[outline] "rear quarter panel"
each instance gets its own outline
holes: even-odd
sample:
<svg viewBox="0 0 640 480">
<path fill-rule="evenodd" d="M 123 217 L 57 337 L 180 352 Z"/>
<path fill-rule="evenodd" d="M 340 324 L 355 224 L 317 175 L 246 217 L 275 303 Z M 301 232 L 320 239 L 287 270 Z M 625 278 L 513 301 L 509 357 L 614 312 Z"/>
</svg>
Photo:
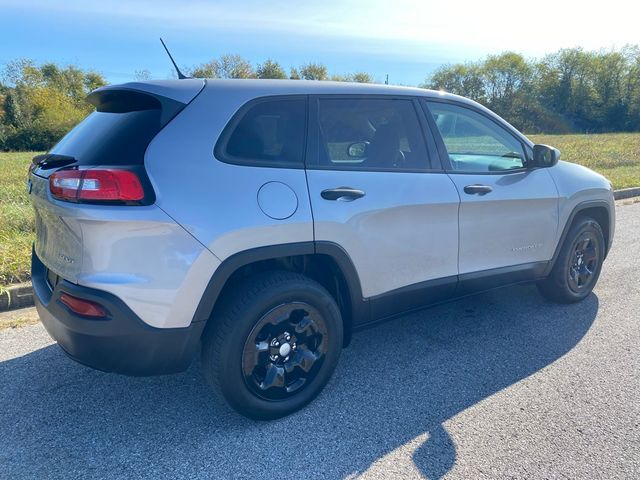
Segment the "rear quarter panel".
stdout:
<svg viewBox="0 0 640 480">
<path fill-rule="evenodd" d="M 32 199 L 38 220 L 35 248 L 37 255 L 46 266 L 68 281 L 112 293 L 124 301 L 145 323 L 158 328 L 175 328 L 190 326 L 197 305 L 213 272 L 220 263 L 217 258 L 160 209 L 155 206 L 130 207 L 80 204 L 57 201 L 50 196 L 47 179 L 33 177 Z"/>
<path fill-rule="evenodd" d="M 157 196 L 156 204 L 173 218 L 221 260 L 241 251 L 257 247 L 313 240 L 313 224 L 304 169 L 267 168 L 223 163 L 214 157 L 214 146 L 225 126 L 237 110 L 248 101 L 264 94 L 245 88 L 222 88 L 209 86 L 154 138 L 146 153 L 145 165 Z M 257 198 L 259 189 L 268 182 L 280 182 L 290 186 L 297 198 L 297 207 L 290 217 L 280 220 L 268 217 L 260 208 Z"/>
</svg>

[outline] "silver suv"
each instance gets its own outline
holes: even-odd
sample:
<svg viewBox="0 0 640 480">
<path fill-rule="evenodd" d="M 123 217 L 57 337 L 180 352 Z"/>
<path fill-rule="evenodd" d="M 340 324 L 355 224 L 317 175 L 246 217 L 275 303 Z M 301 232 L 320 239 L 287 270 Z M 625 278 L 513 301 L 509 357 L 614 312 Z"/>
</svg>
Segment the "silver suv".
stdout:
<svg viewBox="0 0 640 480">
<path fill-rule="evenodd" d="M 536 145 L 491 111 L 466 98 L 422 89 L 324 82 L 189 79 L 132 83 L 98 89 L 88 97 L 96 109 L 49 152 L 34 159 L 28 183 L 36 215 L 37 236 L 33 254 L 32 274 L 37 307 L 45 328 L 71 358 L 98 369 L 140 376 L 186 370 L 200 349 L 204 374 L 234 409 L 252 418 L 276 418 L 296 411 L 312 400 L 327 383 L 352 332 L 366 325 L 440 302 L 512 283 L 536 282 L 544 298 L 568 304 L 585 298 L 594 287 L 614 235 L 614 202 L 610 182 L 582 166 L 558 161 L 559 151 L 545 145 Z"/>
</svg>

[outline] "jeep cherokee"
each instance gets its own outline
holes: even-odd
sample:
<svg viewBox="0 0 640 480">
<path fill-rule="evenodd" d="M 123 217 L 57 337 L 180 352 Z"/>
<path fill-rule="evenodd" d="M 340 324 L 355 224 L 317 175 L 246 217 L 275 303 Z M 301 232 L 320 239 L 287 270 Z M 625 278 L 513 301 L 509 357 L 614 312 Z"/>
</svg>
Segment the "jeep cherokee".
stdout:
<svg viewBox="0 0 640 480">
<path fill-rule="evenodd" d="M 327 82 L 189 79 L 130 83 L 101 88 L 88 95 L 96 109 L 46 154 L 34 158 L 27 182 L 35 210 L 37 234 L 33 252 L 32 275 L 37 309 L 47 331 L 72 359 L 94 368 L 136 376 L 184 371 L 200 350 L 204 376 L 238 412 L 253 418 L 277 418 L 298 410 L 316 397 L 329 379 L 354 329 L 426 306 L 508 284 L 534 281 L 545 298 L 567 304 L 587 297 L 595 285 L 614 234 L 614 202 L 610 182 L 587 168 L 560 161 L 557 149 L 533 143 L 497 115 L 467 98 L 423 89 Z"/>
</svg>

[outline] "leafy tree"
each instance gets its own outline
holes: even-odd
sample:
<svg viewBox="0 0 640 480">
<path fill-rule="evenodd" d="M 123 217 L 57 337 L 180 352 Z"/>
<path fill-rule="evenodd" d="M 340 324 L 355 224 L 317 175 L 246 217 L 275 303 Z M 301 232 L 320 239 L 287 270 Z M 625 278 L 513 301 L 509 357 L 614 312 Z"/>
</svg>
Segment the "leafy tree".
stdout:
<svg viewBox="0 0 640 480">
<path fill-rule="evenodd" d="M 308 64 L 301 66 L 299 71 L 301 79 L 310 80 L 328 80 L 328 74 L 327 67 L 320 63 L 308 63 Z"/>
<path fill-rule="evenodd" d="M 519 128 L 529 132 L 562 133 L 573 131 L 640 131 L 640 46 L 629 45 L 617 50 L 586 51 L 579 48 L 563 49 L 537 60 L 528 60 L 515 52 L 506 52 L 471 63 L 445 65 L 435 70 L 422 87 L 444 90 L 469 97 L 485 104 Z M 53 63 L 37 64 L 29 59 L 20 58 L 6 64 L 0 76 L 0 149 L 47 149 L 74 125 L 94 109 L 85 100 L 87 93 L 107 83 L 99 73 L 72 65 L 64 66 Z M 207 78 L 280 78 L 347 81 L 368 83 L 374 80 L 365 72 L 329 75 L 327 67 L 320 63 L 308 63 L 297 68 L 291 67 L 288 75 L 277 61 L 268 59 L 254 67 L 242 56 L 227 54 L 192 68 L 191 76 Z M 148 70 L 135 71 L 134 77 L 140 81 L 152 78 Z"/>
<path fill-rule="evenodd" d="M 628 107 L 626 123 L 624 129 L 628 131 L 635 131 L 640 130 L 640 46 L 627 46 L 624 50 L 624 54 L 627 60 L 628 66 L 628 72 L 625 87 L 624 95 L 628 102 Z"/>
<path fill-rule="evenodd" d="M 151 72 L 147 69 L 144 69 L 140 70 L 136 70 L 134 73 L 134 79 L 138 81 L 144 81 L 151 80 L 152 76 Z"/>
<path fill-rule="evenodd" d="M 440 89 L 470 97 L 485 104 L 519 128 L 532 132 L 564 133 L 571 131 L 603 132 L 640 129 L 640 46 L 627 46 L 619 50 L 590 52 L 577 48 L 560 50 L 537 61 L 528 61 L 518 54 L 511 52 L 490 56 L 478 63 L 449 65 L 437 69 L 425 83 L 426 87 Z"/>
<path fill-rule="evenodd" d="M 198 66 L 191 70 L 190 75 L 196 78 L 219 78 L 219 64 L 217 60 L 213 59 L 210 62 L 204 63 Z"/>
<path fill-rule="evenodd" d="M 368 73 L 364 72 L 357 72 L 352 74 L 335 74 L 331 75 L 330 80 L 333 81 L 344 82 L 367 83 L 373 83 L 372 77 Z"/>
<path fill-rule="evenodd" d="M 100 73 L 92 71 L 86 71 L 84 78 L 84 83 L 85 91 L 91 92 L 97 88 L 107 85 L 107 83 Z"/>
<path fill-rule="evenodd" d="M 49 148 L 72 127 L 94 109 L 86 102 L 85 97 L 93 89 L 106 84 L 102 76 L 94 72 L 86 72 L 74 66 L 61 67 L 51 62 L 38 66 L 30 60 L 20 59 L 6 65 L 2 76 L 8 84 L 3 87 L 2 123 L 0 125 L 0 149 L 10 149 L 15 150 L 32 149 L 45 150 Z"/>
<path fill-rule="evenodd" d="M 268 59 L 263 63 L 257 66 L 256 74 L 257 78 L 264 79 L 286 79 L 287 77 L 286 73 L 279 63 L 271 59 Z"/>
<path fill-rule="evenodd" d="M 555 112 L 569 124 L 578 129 L 589 129 L 593 127 L 591 119 L 597 94 L 592 85 L 595 54 L 577 49 L 564 49 L 543 58 L 535 67 L 536 71 L 534 80 L 537 100 L 540 104 Z"/>
<path fill-rule="evenodd" d="M 444 90 L 459 95 L 465 96 L 483 102 L 486 96 L 482 68 L 476 64 L 460 64 L 456 65 L 446 65 L 439 68 L 432 75 L 430 81 L 426 83 L 423 87 L 430 88 L 437 90 Z"/>
<path fill-rule="evenodd" d="M 252 65 L 242 57 L 238 55 L 233 55 L 227 54 L 221 56 L 219 62 L 219 77 L 222 78 L 238 79 L 245 78 L 254 78 L 255 76 Z"/>
<path fill-rule="evenodd" d="M 194 68 L 191 72 L 191 76 L 198 78 L 220 78 L 225 79 L 254 78 L 255 76 L 252 65 L 245 59 L 239 55 L 231 54 L 225 54 L 217 59 L 213 59 Z"/>
<path fill-rule="evenodd" d="M 487 57 L 482 67 L 482 75 L 484 82 L 484 87 L 487 98 L 487 102 L 495 108 L 504 109 L 508 108 L 509 103 L 514 101 L 516 95 L 524 90 L 528 85 L 527 83 L 531 74 L 531 69 L 524 58 L 520 55 L 512 52 L 508 52 L 501 54 Z"/>
<path fill-rule="evenodd" d="M 351 80 L 350 76 L 348 75 L 337 74 L 333 74 L 329 77 L 331 81 L 340 82 L 350 82 Z"/>
<path fill-rule="evenodd" d="M 11 127 L 18 128 L 24 126 L 26 122 L 22 112 L 21 103 L 18 98 L 18 92 L 14 90 L 9 92 L 4 98 L 3 111 L 4 112 L 3 119 L 4 124 Z"/>
<path fill-rule="evenodd" d="M 293 67 L 291 67 L 290 72 L 289 79 L 296 80 L 300 80 L 301 78 L 300 74 L 297 68 Z"/>
<path fill-rule="evenodd" d="M 372 79 L 371 75 L 365 72 L 356 72 L 350 76 L 350 81 L 358 83 L 373 83 L 373 79 Z"/>
</svg>

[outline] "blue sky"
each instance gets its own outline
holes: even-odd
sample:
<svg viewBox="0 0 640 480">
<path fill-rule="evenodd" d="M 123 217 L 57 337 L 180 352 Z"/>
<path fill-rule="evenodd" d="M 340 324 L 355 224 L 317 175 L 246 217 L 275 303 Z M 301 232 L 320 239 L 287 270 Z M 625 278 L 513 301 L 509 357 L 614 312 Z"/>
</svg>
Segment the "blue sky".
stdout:
<svg viewBox="0 0 640 480">
<path fill-rule="evenodd" d="M 36 62 L 53 61 L 64 64 L 71 63 L 100 71 L 113 83 L 131 80 L 136 70 L 148 69 L 155 78 L 167 78 L 171 73 L 170 64 L 158 40 L 160 36 L 164 38 L 180 66 L 191 67 L 225 53 L 237 53 L 256 63 L 270 57 L 278 61 L 286 68 L 312 61 L 325 63 L 332 74 L 366 70 L 380 82 L 388 72 L 391 83 L 420 84 L 434 68 L 444 63 L 474 60 L 510 49 L 535 57 L 566 47 L 581 46 L 588 49 L 618 48 L 627 43 L 640 44 L 640 30 L 637 26 L 640 6 L 627 0 L 610 0 L 594 9 L 582 0 L 539 0 L 527 3 L 502 0 L 385 0 L 367 0 L 307 2 L 301 1 L 181 0 L 98 0 L 91 2 L 75 0 L 0 0 L 0 65 L 19 57 L 33 58 Z"/>
</svg>

